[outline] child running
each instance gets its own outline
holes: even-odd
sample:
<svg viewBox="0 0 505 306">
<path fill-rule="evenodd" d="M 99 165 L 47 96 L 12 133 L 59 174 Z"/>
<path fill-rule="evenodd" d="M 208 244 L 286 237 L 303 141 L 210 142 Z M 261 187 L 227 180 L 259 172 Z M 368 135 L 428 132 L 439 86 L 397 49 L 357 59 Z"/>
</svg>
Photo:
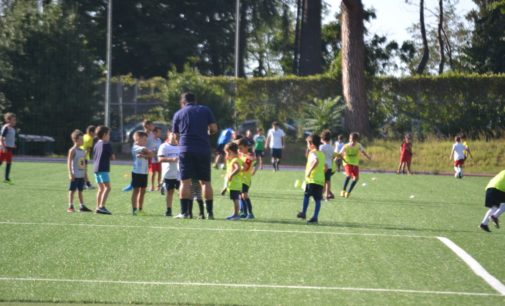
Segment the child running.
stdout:
<svg viewBox="0 0 505 306">
<path fill-rule="evenodd" d="M 505 210 L 505 170 L 503 170 L 490 180 L 486 187 L 485 201 L 485 205 L 488 209 L 480 225 L 481 229 L 487 232 L 491 232 L 488 225 L 489 219 L 493 222 L 496 228 L 499 228 L 499 217 Z"/>
<path fill-rule="evenodd" d="M 86 170 L 86 152 L 81 149 L 83 142 L 83 133 L 79 130 L 74 130 L 71 135 L 71 138 L 73 142 L 73 146 L 69 149 L 67 159 L 67 165 L 70 183 L 69 188 L 69 202 L 67 212 L 71 213 L 75 211 L 74 206 L 74 195 L 76 190 L 78 191 L 79 205 L 79 212 L 90 212 L 91 210 L 84 205 L 83 196 L 82 192 L 85 184 Z"/>
<path fill-rule="evenodd" d="M 412 152 L 412 143 L 410 134 L 406 134 L 403 141 L 401 146 L 400 157 L 400 162 L 397 170 L 397 174 L 404 174 L 406 169 L 407 173 L 407 174 L 411 175 L 412 174 L 411 170 Z"/>
<path fill-rule="evenodd" d="M 166 194 L 166 209 L 165 216 L 170 217 L 172 216 L 172 206 L 173 198 L 175 190 L 179 190 L 180 185 L 179 176 L 179 150 L 176 138 L 174 134 L 168 129 L 166 141 L 159 147 L 157 155 L 162 168 L 163 184 L 162 190 L 165 190 Z"/>
<path fill-rule="evenodd" d="M 10 173 L 12 164 L 13 152 L 16 148 L 15 139 L 16 135 L 16 131 L 14 127 L 16 126 L 16 114 L 9 112 L 4 115 L 4 119 L 5 123 L 2 127 L 0 133 L 0 167 L 4 161 L 6 164 L 4 180 L 4 183 L 11 185 L 13 184 L 10 178 Z"/>
<path fill-rule="evenodd" d="M 242 189 L 242 176 L 241 171 L 242 163 L 238 155 L 238 146 L 235 142 L 231 142 L 225 145 L 226 161 L 226 174 L 227 190 L 230 194 L 230 198 L 233 202 L 234 213 L 225 219 L 231 221 L 240 220 L 239 209 L 239 200 Z"/>
<path fill-rule="evenodd" d="M 325 130 L 320 134 L 320 139 L 322 143 L 319 147 L 319 151 L 323 153 L 325 157 L 325 179 L 324 190 L 323 195 L 324 193 L 324 199 L 327 200 L 334 199 L 334 195 L 331 191 L 331 177 L 333 174 L 333 161 L 334 149 L 331 143 L 331 133 L 329 130 Z"/>
<path fill-rule="evenodd" d="M 115 159 L 115 155 L 113 153 L 111 144 L 109 142 L 110 139 L 109 128 L 105 126 L 97 126 L 96 133 L 98 140 L 94 147 L 93 162 L 93 169 L 98 187 L 96 201 L 96 208 L 95 212 L 98 214 L 102 214 L 111 215 L 111 213 L 105 206 L 106 201 L 111 189 L 110 178 L 110 161 Z"/>
<path fill-rule="evenodd" d="M 456 135 L 455 139 L 455 143 L 453 144 L 450 156 L 450 160 L 454 160 L 454 163 L 455 177 L 461 179 L 463 178 L 463 168 L 465 161 L 466 157 L 465 156 L 465 151 L 467 151 L 469 156 L 472 157 L 472 155 L 470 149 L 461 143 L 461 137 Z"/>
<path fill-rule="evenodd" d="M 254 219 L 255 217 L 253 213 L 251 200 L 249 196 L 249 191 L 252 181 L 252 177 L 254 174 L 255 169 L 254 166 L 255 159 L 253 154 L 248 150 L 249 144 L 246 138 L 243 138 L 237 141 L 238 147 L 239 155 L 242 162 L 242 167 L 241 171 L 242 175 L 242 191 L 240 201 L 240 217 L 248 219 Z"/>
<path fill-rule="evenodd" d="M 342 149 L 339 153 L 343 161 L 346 178 L 343 185 L 343 188 L 340 194 L 343 197 L 348 198 L 350 194 L 356 185 L 359 179 L 359 163 L 360 159 L 359 156 L 360 152 L 369 159 L 371 159 L 369 155 L 365 151 L 363 147 L 359 142 L 359 133 L 355 132 L 350 134 L 349 143 L 345 144 Z M 352 177 L 352 183 L 347 191 L 347 187 Z"/>
<path fill-rule="evenodd" d="M 319 148 L 321 144 L 320 136 L 313 134 L 306 138 L 308 153 L 305 174 L 305 181 L 306 185 L 305 190 L 302 211 L 298 213 L 297 217 L 301 219 L 306 219 L 306 215 L 311 195 L 315 202 L 314 216 L 308 220 L 308 224 L 318 224 L 318 217 L 321 205 L 323 189 L 325 182 L 325 156 L 323 152 L 319 151 Z"/>
<path fill-rule="evenodd" d="M 134 143 L 131 151 L 133 159 L 133 166 L 131 183 L 133 190 L 131 199 L 132 207 L 132 213 L 134 216 L 139 215 L 145 215 L 143 208 L 144 197 L 148 182 L 148 160 L 153 157 L 153 152 L 146 147 L 148 137 L 147 133 L 140 131 L 136 131 L 133 136 Z"/>
</svg>

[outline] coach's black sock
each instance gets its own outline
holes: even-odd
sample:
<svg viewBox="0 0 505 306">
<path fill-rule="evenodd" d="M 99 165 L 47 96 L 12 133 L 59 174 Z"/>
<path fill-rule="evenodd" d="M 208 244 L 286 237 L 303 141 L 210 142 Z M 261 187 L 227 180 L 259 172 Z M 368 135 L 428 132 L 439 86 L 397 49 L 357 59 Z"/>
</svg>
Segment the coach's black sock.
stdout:
<svg viewBox="0 0 505 306">
<path fill-rule="evenodd" d="M 345 181 L 344 179 L 343 190 L 346 191 L 348 183 L 349 183 L 350 179 L 350 177 L 346 177 Z"/>
<path fill-rule="evenodd" d="M 192 218 L 193 216 L 193 200 L 190 200 L 188 203 L 188 207 L 187 212 L 189 217 Z"/>
<path fill-rule="evenodd" d="M 6 165 L 5 174 L 5 180 L 9 180 L 11 167 L 11 163 L 7 163 Z"/>
<path fill-rule="evenodd" d="M 186 215 L 188 214 L 188 201 L 192 201 L 191 200 L 185 199 L 180 199 L 181 210 L 181 214 Z"/>
<path fill-rule="evenodd" d="M 207 213 L 210 215 L 213 215 L 213 200 L 206 200 L 205 203 L 207 209 Z"/>
<path fill-rule="evenodd" d="M 358 181 L 357 179 L 355 180 L 353 180 L 350 186 L 348 193 L 350 193 L 353 189 L 354 188 Z"/>
<path fill-rule="evenodd" d="M 199 208 L 199 213 L 200 215 L 204 215 L 205 211 L 204 213 L 204 204 L 203 200 L 199 199 L 197 201 Z"/>
<path fill-rule="evenodd" d="M 279 170 L 279 168 L 280 160 L 277 160 L 276 165 L 276 169 Z"/>
</svg>

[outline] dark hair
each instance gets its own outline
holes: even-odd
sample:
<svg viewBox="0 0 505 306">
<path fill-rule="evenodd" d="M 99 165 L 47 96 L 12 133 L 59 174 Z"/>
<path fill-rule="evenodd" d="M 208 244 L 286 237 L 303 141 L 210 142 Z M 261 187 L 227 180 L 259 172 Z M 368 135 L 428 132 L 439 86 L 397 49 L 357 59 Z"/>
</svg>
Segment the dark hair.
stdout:
<svg viewBox="0 0 505 306">
<path fill-rule="evenodd" d="M 196 98 L 194 94 L 190 92 L 186 92 L 182 94 L 181 97 L 186 103 L 192 103 L 196 102 Z"/>
<path fill-rule="evenodd" d="M 90 133 L 94 133 L 96 128 L 94 125 L 89 125 L 86 129 L 86 133 L 88 134 Z"/>
<path fill-rule="evenodd" d="M 147 138 L 148 136 L 148 134 L 146 132 L 142 131 L 138 130 L 140 131 L 136 131 L 134 134 L 134 138 L 135 136 L 138 137 Z"/>
<path fill-rule="evenodd" d="M 312 144 L 318 149 L 321 144 L 321 139 L 319 135 L 315 134 L 310 134 L 306 139 L 308 142 Z"/>
<path fill-rule="evenodd" d="M 83 135 L 82 131 L 81 131 L 77 129 L 75 130 L 71 133 L 71 137 L 72 141 L 76 142 L 78 138 L 83 136 Z"/>
<path fill-rule="evenodd" d="M 110 129 L 108 127 L 104 126 L 98 126 L 96 129 L 96 135 L 98 139 L 102 139 L 104 136 L 105 135 L 109 133 Z"/>
<path fill-rule="evenodd" d="M 460 136 L 456 136 L 455 139 L 456 142 L 461 142 L 461 137 Z"/>
<path fill-rule="evenodd" d="M 149 125 L 153 124 L 154 123 L 150 120 L 147 120 L 147 119 L 143 121 L 143 126 L 144 128 Z"/>
<path fill-rule="evenodd" d="M 353 140 L 358 141 L 360 137 L 360 134 L 357 132 L 352 132 L 351 134 L 350 132 L 350 137 L 354 138 L 353 139 Z"/>
<path fill-rule="evenodd" d="M 153 132 L 161 131 L 161 128 L 159 127 L 154 127 Z"/>
<path fill-rule="evenodd" d="M 224 151 L 228 151 L 228 150 L 234 153 L 238 153 L 238 147 L 237 143 L 233 142 L 230 142 L 226 144 L 224 149 L 226 150 Z"/>
<path fill-rule="evenodd" d="M 248 147 L 249 145 L 249 143 L 247 139 L 245 138 L 241 138 L 235 141 L 236 142 L 238 146 L 244 146 Z"/>
<path fill-rule="evenodd" d="M 326 129 L 327 130 L 323 130 L 320 135 L 321 139 L 327 142 L 330 141 L 331 137 L 331 134 L 330 130 Z"/>
<path fill-rule="evenodd" d="M 277 121 L 273 121 L 272 124 L 274 126 L 279 126 L 279 123 Z"/>
<path fill-rule="evenodd" d="M 337 137 L 338 140 L 343 140 L 344 138 L 345 137 L 341 134 L 340 133 Z"/>
<path fill-rule="evenodd" d="M 466 139 L 466 134 L 464 133 L 460 133 L 461 140 L 462 139 Z"/>
</svg>

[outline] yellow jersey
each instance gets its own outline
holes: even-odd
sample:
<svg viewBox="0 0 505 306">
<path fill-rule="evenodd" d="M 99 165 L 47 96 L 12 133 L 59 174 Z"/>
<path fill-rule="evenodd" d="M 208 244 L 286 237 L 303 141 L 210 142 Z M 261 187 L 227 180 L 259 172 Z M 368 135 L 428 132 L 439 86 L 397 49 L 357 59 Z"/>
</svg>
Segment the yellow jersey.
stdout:
<svg viewBox="0 0 505 306">
<path fill-rule="evenodd" d="M 234 175 L 228 183 L 228 191 L 242 191 L 242 180 L 243 182 L 242 175 L 243 177 L 242 172 L 241 170 L 239 172 Z M 229 176 L 233 169 L 233 164 L 237 163 L 240 169 L 241 169 L 242 166 L 242 162 L 239 157 L 234 157 L 232 158 L 227 158 L 226 163 L 226 167 L 227 171 L 226 175 Z"/>
<path fill-rule="evenodd" d="M 324 186 L 325 182 L 325 175 L 324 171 L 325 163 L 325 156 L 323 152 L 316 150 L 312 150 L 308 155 L 306 167 L 306 180 L 305 180 L 307 184 L 315 184 L 319 185 Z M 317 164 L 313 170 L 309 173 L 308 173 L 314 160 L 317 160 Z"/>
<path fill-rule="evenodd" d="M 486 189 L 493 188 L 497 189 L 503 192 L 505 192 L 505 170 L 503 170 L 490 180 L 486 187 Z"/>
<path fill-rule="evenodd" d="M 242 177 L 243 181 L 242 182 L 248 186 L 251 186 L 252 179 L 252 175 L 254 168 L 254 158 L 252 154 L 241 154 L 240 158 L 242 162 L 243 171 L 242 172 Z"/>
<path fill-rule="evenodd" d="M 341 151 L 342 152 L 338 152 L 343 155 L 343 158 L 344 164 L 347 164 L 355 166 L 359 166 L 360 157 L 359 155 L 362 150 L 363 152 L 363 148 L 361 144 L 356 142 L 353 146 L 351 143 L 349 143 L 345 144 Z"/>
<path fill-rule="evenodd" d="M 92 158 L 91 153 L 92 155 L 93 145 L 93 137 L 88 134 L 85 134 L 83 137 L 83 144 L 80 148 L 86 152 L 86 156 L 85 156 L 87 160 L 91 160 Z"/>
</svg>

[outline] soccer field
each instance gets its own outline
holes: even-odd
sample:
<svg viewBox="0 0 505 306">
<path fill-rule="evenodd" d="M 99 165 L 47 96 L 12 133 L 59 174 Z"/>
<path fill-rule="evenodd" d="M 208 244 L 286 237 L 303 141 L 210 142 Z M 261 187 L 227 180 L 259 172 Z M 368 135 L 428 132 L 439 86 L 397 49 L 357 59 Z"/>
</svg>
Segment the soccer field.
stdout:
<svg viewBox="0 0 505 306">
<path fill-rule="evenodd" d="M 365 174 L 349 199 L 338 198 L 322 204 L 318 225 L 309 225 L 295 218 L 303 198 L 303 191 L 294 187 L 294 180 L 303 178 L 302 171 L 260 172 L 254 177 L 250 194 L 257 219 L 237 222 L 223 220 L 231 213 L 232 205 L 228 197 L 215 196 L 215 220 L 181 220 L 164 217 L 164 197 L 155 192 L 146 194 L 145 208 L 148 216 L 131 216 L 130 194 L 120 191 L 129 181 L 130 166 L 112 166 L 112 188 L 107 207 L 114 215 L 108 216 L 85 213 L 67 213 L 67 177 L 65 164 L 14 163 L 12 174 L 15 186 L 0 184 L 0 303 L 21 305 L 33 303 L 112 304 L 181 304 L 372 305 L 505 305 L 505 294 L 499 283 L 505 283 L 505 229 L 493 229 L 493 233 L 484 233 L 477 227 L 485 211 L 483 206 L 484 188 L 489 178 L 466 177 L 462 180 L 442 176 Z M 474 270 L 479 263 L 489 274 L 480 277 L 455 252 L 465 252 L 475 259 Z M 85 202 L 90 208 L 94 207 L 95 190 L 84 192 Z M 222 170 L 213 173 L 214 190 L 219 190 L 222 183 Z M 339 190 L 344 177 L 339 174 L 333 177 L 333 191 Z M 451 249 L 451 241 L 462 249 Z M 495 277 L 495 290 L 489 283 Z M 175 213 L 180 205 L 175 201 Z M 308 213 L 314 210 L 312 201 Z"/>
</svg>

